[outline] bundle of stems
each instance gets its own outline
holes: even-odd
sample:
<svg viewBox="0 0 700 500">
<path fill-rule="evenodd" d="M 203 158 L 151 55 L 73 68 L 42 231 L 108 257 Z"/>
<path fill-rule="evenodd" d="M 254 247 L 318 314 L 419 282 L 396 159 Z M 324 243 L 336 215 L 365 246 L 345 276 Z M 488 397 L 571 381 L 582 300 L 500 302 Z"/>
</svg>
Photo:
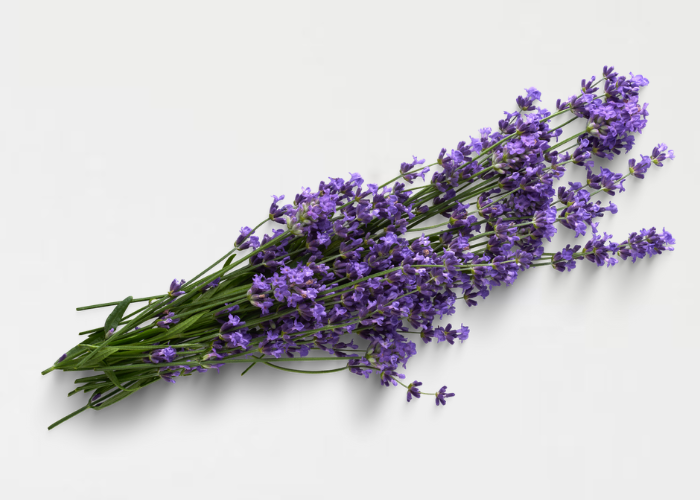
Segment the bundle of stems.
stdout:
<svg viewBox="0 0 700 500">
<path fill-rule="evenodd" d="M 555 113 L 535 106 L 541 93 L 532 87 L 516 99 L 517 109 L 498 122 L 498 129 L 482 128 L 478 137 L 460 143 L 449 154 L 444 148 L 432 165 L 416 158 L 401 165 L 398 176 L 381 185 L 365 184 L 360 175 L 320 183 L 318 191 L 303 190 L 290 205 L 279 205 L 284 198 L 275 196 L 267 217 L 252 229 L 243 227 L 233 249 L 189 281 L 173 281 L 165 294 L 85 306 L 77 310 L 115 306 L 103 326 L 79 334 L 86 337 L 43 372 L 92 370 L 98 374 L 77 379 L 72 394 L 92 392 L 86 405 L 49 426 L 49 430 L 87 409 L 101 410 L 162 379 L 168 381 L 236 362 L 246 365 L 243 375 L 258 364 L 294 373 L 332 373 L 346 370 L 367 377 L 376 374 L 383 385 L 404 386 L 408 401 L 429 394 L 439 406 L 452 396 L 445 386 L 434 392 L 421 392 L 421 382 L 404 383 L 404 375 L 397 372 L 417 350 L 413 339 L 452 343 L 468 339 L 468 327 L 436 326 L 436 321 L 454 312 L 457 299 L 473 306 L 495 286 L 512 284 L 521 272 L 533 267 L 550 266 L 559 271 L 572 270 L 582 258 L 609 267 L 620 259 L 638 259 L 673 249 L 674 238 L 666 231 L 643 230 L 618 244 L 598 232 L 596 219 L 618 211 L 614 203 L 604 207 L 598 198 L 624 191 L 623 183 L 629 175 L 642 179 L 648 168 L 675 157 L 664 143 L 638 161 L 631 159 L 625 176 L 595 165 L 595 159 L 610 160 L 633 147 L 635 134 L 642 132 L 649 112 L 638 101 L 639 90 L 649 82 L 640 75 L 621 76 L 606 66 L 601 79 L 581 82 L 580 94 L 557 101 Z M 589 230 L 593 235 L 586 243 L 547 254 L 542 246 L 563 226 L 582 236 Z M 573 183 L 554 189 L 569 164 L 586 171 L 586 183 Z M 338 361 L 339 367 L 316 370 L 299 370 L 297 361 Z M 259 239 L 254 233 L 269 220 L 282 226 Z M 562 139 L 563 131 L 576 121 L 585 123 L 585 129 Z M 128 306 L 139 303 L 145 304 L 126 315 Z M 564 123 L 552 127 L 553 119 L 565 116 Z"/>
</svg>

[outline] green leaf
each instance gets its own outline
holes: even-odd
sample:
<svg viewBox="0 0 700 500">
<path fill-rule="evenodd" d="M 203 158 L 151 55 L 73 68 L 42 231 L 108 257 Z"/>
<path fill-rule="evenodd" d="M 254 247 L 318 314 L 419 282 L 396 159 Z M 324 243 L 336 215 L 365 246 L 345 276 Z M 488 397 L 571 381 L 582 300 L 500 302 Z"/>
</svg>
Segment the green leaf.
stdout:
<svg viewBox="0 0 700 500">
<path fill-rule="evenodd" d="M 133 343 L 139 340 L 152 336 L 164 333 L 168 331 L 168 329 L 155 327 L 154 328 L 146 327 L 139 330 L 135 330 L 128 333 L 122 336 L 114 342 L 114 345 L 129 344 Z"/>
<path fill-rule="evenodd" d="M 138 389 L 139 388 L 126 388 L 121 385 L 118 379 L 113 371 L 108 370 L 104 370 L 104 372 L 113 384 L 120 389 L 124 391 L 134 391 Z"/>
<path fill-rule="evenodd" d="M 79 344 L 79 345 L 75 346 L 65 353 L 66 355 L 66 359 L 60 363 L 65 363 L 63 364 L 67 365 L 69 361 L 70 361 L 87 350 L 86 349 L 85 347 Z M 57 361 L 56 365 L 60 364 L 58 362 Z"/>
<path fill-rule="evenodd" d="M 252 362 L 241 374 L 241 376 L 245 375 L 249 370 L 257 364 L 258 363 Z M 263 355 L 257 356 L 253 355 L 254 358 L 260 359 L 264 356 Z"/>
<path fill-rule="evenodd" d="M 225 262 L 223 266 L 223 268 L 225 268 L 229 266 L 233 260 L 235 258 L 236 254 L 232 254 Z"/>
<path fill-rule="evenodd" d="M 129 296 L 122 301 L 118 304 L 115 307 L 108 317 L 105 324 L 104 329 L 105 334 L 108 334 L 111 329 L 116 329 L 122 319 L 127 308 L 131 304 L 133 297 Z"/>
<path fill-rule="evenodd" d="M 101 361 L 120 350 L 117 347 L 105 346 L 100 349 L 99 348 L 94 356 L 92 361 L 96 363 Z"/>
<path fill-rule="evenodd" d="M 105 333 L 104 333 L 101 328 L 100 331 L 91 334 L 80 344 L 94 344 L 103 342 L 105 339 Z"/>
<path fill-rule="evenodd" d="M 201 317 L 210 312 L 211 311 L 205 311 L 194 315 L 188 318 L 169 329 L 167 334 L 162 336 L 158 338 L 158 341 L 161 341 L 177 337 L 180 332 L 184 331 L 196 323 Z"/>
<path fill-rule="evenodd" d="M 115 347 L 105 346 L 101 346 L 101 347 L 92 352 L 91 354 L 82 359 L 80 363 L 75 368 L 80 368 L 86 365 L 98 363 L 106 358 L 112 354 L 119 351 L 119 349 Z M 88 363 L 89 360 L 92 363 Z"/>
</svg>

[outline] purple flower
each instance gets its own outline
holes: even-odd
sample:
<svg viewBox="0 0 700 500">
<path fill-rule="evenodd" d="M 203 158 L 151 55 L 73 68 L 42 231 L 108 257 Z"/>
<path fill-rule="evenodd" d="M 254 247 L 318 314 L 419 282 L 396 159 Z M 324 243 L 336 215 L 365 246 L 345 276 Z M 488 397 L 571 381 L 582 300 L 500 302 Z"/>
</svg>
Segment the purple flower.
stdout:
<svg viewBox="0 0 700 500">
<path fill-rule="evenodd" d="M 174 314 L 173 312 L 168 312 L 161 320 L 157 322 L 157 327 L 168 329 L 176 324 L 180 321 L 180 318 L 173 318 Z"/>
<path fill-rule="evenodd" d="M 594 262 L 599 266 L 607 265 L 608 267 L 617 263 L 617 259 L 613 258 L 610 254 L 616 249 L 617 245 L 607 241 L 612 237 L 605 232 L 604 235 L 594 234 L 592 239 L 588 241 L 584 247 L 585 257 L 589 261 Z"/>
<path fill-rule="evenodd" d="M 263 353 L 269 356 L 271 356 L 276 358 L 280 358 L 283 353 L 284 344 L 280 342 L 265 342 L 261 344 Z"/>
<path fill-rule="evenodd" d="M 220 283 L 222 278 L 218 277 L 216 279 L 206 285 L 202 288 L 202 293 L 203 293 L 211 289 L 217 287 Z"/>
<path fill-rule="evenodd" d="M 463 341 L 468 339 L 468 334 L 469 336 L 470 331 L 469 327 L 462 325 L 461 326 L 459 330 L 459 334 L 457 337 L 459 340 L 463 342 Z"/>
<path fill-rule="evenodd" d="M 532 234 L 536 236 L 543 237 L 550 241 L 552 236 L 556 234 L 557 230 L 554 224 L 557 219 L 557 213 L 556 208 L 551 207 L 546 210 L 540 211 L 536 211 L 533 217 L 533 226 L 535 229 Z"/>
<path fill-rule="evenodd" d="M 243 250 L 248 248 L 251 246 L 251 242 L 247 241 L 250 235 L 255 231 L 247 226 L 240 229 L 240 236 L 236 239 L 234 243 L 234 247 L 239 250 Z"/>
<path fill-rule="evenodd" d="M 636 85 L 641 86 L 646 86 L 649 84 L 649 80 L 645 78 L 640 74 L 641 75 L 633 75 L 630 71 L 630 81 Z"/>
<path fill-rule="evenodd" d="M 588 171 L 588 184 L 595 189 L 600 189 L 613 197 L 616 190 L 620 192 L 626 191 L 623 186 L 624 180 L 622 174 L 614 173 L 608 169 L 604 168 L 601 168 L 601 172 L 598 176 Z"/>
<path fill-rule="evenodd" d="M 185 294 L 185 292 L 181 291 L 181 287 L 185 284 L 185 280 L 181 280 L 178 282 L 177 280 L 173 280 L 170 286 L 170 288 L 168 294 L 172 297 L 176 297 Z"/>
<path fill-rule="evenodd" d="M 320 304 L 316 304 L 313 308 L 312 310 L 312 314 L 314 318 L 318 321 L 319 321 L 323 320 L 321 319 L 326 316 L 326 312 L 324 307 Z"/>
<path fill-rule="evenodd" d="M 675 155 L 673 150 L 669 150 L 667 145 L 663 143 L 659 143 L 653 150 L 651 156 L 651 161 L 656 165 L 661 167 L 663 164 L 662 162 L 667 159 L 671 160 L 675 159 Z"/>
<path fill-rule="evenodd" d="M 217 370 L 217 373 L 220 373 L 219 368 L 220 370 L 220 367 L 224 366 L 224 363 L 213 363 L 215 364 L 210 364 L 204 365 L 208 368 L 213 368 Z"/>
<path fill-rule="evenodd" d="M 448 386 L 444 386 L 435 394 L 436 398 L 436 405 L 439 406 L 440 404 L 445 405 L 446 405 L 446 398 L 452 397 L 456 395 L 453 393 L 446 393 L 447 387 Z"/>
<path fill-rule="evenodd" d="M 228 333 L 239 327 L 244 325 L 245 323 L 240 320 L 239 316 L 234 316 L 228 313 L 228 321 L 222 324 L 220 328 L 220 333 Z"/>
<path fill-rule="evenodd" d="M 226 347 L 231 348 L 241 348 L 246 349 L 248 346 L 252 337 L 244 329 L 231 333 L 223 334 L 220 336 L 226 343 Z"/>
<path fill-rule="evenodd" d="M 413 162 L 409 163 L 401 163 L 400 170 L 403 175 L 404 179 L 410 182 L 417 177 L 420 173 L 407 174 L 417 165 L 425 164 L 425 159 L 418 160 L 416 156 L 413 156 Z M 374 191 L 373 192 L 376 196 L 377 190 L 376 192 L 377 186 L 371 184 L 367 186 Z M 424 178 L 425 173 L 421 174 Z"/>
<path fill-rule="evenodd" d="M 407 401 L 410 402 L 413 397 L 418 398 L 420 398 L 421 394 L 419 389 L 418 389 L 422 384 L 422 382 L 416 381 L 412 382 L 414 383 L 409 384 L 407 392 Z"/>
<path fill-rule="evenodd" d="M 644 175 L 647 171 L 651 164 L 651 159 L 647 156 L 641 155 L 642 160 L 638 162 L 635 161 L 635 159 L 630 159 L 628 163 L 629 168 L 629 172 L 637 178 L 644 179 Z"/>
<path fill-rule="evenodd" d="M 250 236 L 248 241 L 247 243 L 252 249 L 256 249 L 260 247 L 260 242 L 258 237 L 256 236 Z"/>
<path fill-rule="evenodd" d="M 223 359 L 225 356 L 217 351 L 216 345 L 217 346 L 221 349 L 222 348 L 221 344 L 215 344 L 212 348 L 211 352 L 210 352 L 203 356 L 203 360 L 218 359 Z"/>
<path fill-rule="evenodd" d="M 168 363 L 172 362 L 176 357 L 177 353 L 175 349 L 171 347 L 167 347 L 165 348 L 156 350 L 151 353 L 148 359 L 153 363 L 159 363 L 163 362 Z"/>
<path fill-rule="evenodd" d="M 529 87 L 531 88 L 525 89 L 527 94 L 527 99 L 534 101 L 535 100 L 540 100 L 541 96 L 541 92 L 539 91 L 534 87 Z"/>
<path fill-rule="evenodd" d="M 159 370 L 159 376 L 168 382 L 173 383 L 177 382 L 173 379 L 180 375 L 180 371 L 174 371 L 171 369 L 179 367 L 164 367 Z"/>
</svg>

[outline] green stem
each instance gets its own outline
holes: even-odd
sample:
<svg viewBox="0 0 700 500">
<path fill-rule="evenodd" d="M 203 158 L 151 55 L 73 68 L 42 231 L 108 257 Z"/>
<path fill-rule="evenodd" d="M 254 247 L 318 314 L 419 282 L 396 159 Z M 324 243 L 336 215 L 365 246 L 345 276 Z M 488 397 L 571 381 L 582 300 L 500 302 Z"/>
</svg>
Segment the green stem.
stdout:
<svg viewBox="0 0 700 500">
<path fill-rule="evenodd" d="M 584 130 L 584 131 L 578 133 L 573 135 L 565 140 L 564 140 L 545 150 L 545 153 L 549 152 L 573 140 L 586 133 L 588 132 Z"/>
<path fill-rule="evenodd" d="M 323 370 L 301 370 L 282 367 L 269 362 L 263 362 L 267 365 L 279 370 L 296 373 L 314 374 L 331 373 L 336 372 L 343 371 L 349 368 L 349 366 L 345 366 L 340 368 L 335 369 Z"/>
<path fill-rule="evenodd" d="M 75 311 L 80 311 L 99 308 L 113 306 L 118 304 L 122 301 L 117 301 L 115 302 L 111 302 L 86 306 L 77 307 Z M 164 297 L 167 295 L 165 294 L 141 298 L 136 299 L 132 299 L 132 303 L 139 302 L 147 301 Z"/>
<path fill-rule="evenodd" d="M 83 412 L 84 411 L 89 408 L 89 404 L 85 406 L 66 416 L 55 422 L 48 427 L 48 431 L 54 428 L 64 422 Z"/>
<path fill-rule="evenodd" d="M 227 358 L 215 361 L 201 362 L 185 362 L 159 363 L 158 365 L 148 364 L 117 365 L 107 367 L 111 371 L 129 370 L 137 368 L 158 368 L 176 366 L 193 366 L 191 367 L 201 366 L 206 367 L 212 364 L 217 364 L 221 363 L 225 364 L 236 363 L 254 363 L 270 361 L 279 362 L 319 361 L 342 361 L 346 358 L 332 357 L 276 358 L 262 358 L 258 359 L 244 358 Z M 68 371 L 81 371 L 79 370 L 65 370 Z"/>
</svg>

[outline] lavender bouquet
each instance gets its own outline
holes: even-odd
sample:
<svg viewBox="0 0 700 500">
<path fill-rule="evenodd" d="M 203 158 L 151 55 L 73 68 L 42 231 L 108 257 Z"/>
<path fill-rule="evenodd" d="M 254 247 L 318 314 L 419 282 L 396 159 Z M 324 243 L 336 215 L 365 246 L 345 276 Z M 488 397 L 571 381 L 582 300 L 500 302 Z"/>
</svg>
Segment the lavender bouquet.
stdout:
<svg viewBox="0 0 700 500">
<path fill-rule="evenodd" d="M 586 259 L 599 266 L 616 264 L 620 258 L 634 261 L 672 249 L 675 242 L 670 233 L 653 228 L 633 233 L 619 244 L 598 230 L 599 218 L 618 211 L 612 201 L 604 207 L 598 195 L 615 196 L 629 175 L 641 179 L 652 164 L 660 167 L 675 154 L 661 143 L 647 156 L 629 160 L 629 171 L 623 175 L 595 165 L 595 159 L 608 160 L 633 148 L 635 133 L 641 133 L 647 122 L 647 104 L 640 105 L 638 94 L 649 81 L 640 75 L 622 76 L 605 66 L 601 79 L 582 80 L 580 94 L 556 102 L 554 113 L 536 106 L 542 94 L 532 87 L 516 99 L 517 109 L 498 122 L 498 129 L 484 128 L 449 152 L 443 148 L 432 165 L 416 158 L 400 165 L 399 176 L 381 185 L 365 184 L 360 174 L 320 182 L 318 190 L 304 189 L 289 205 L 276 195 L 265 219 L 252 229 L 243 227 L 233 249 L 191 280 L 174 280 L 164 294 L 82 307 L 77 310 L 115 306 L 104 326 L 81 333 L 86 339 L 64 354 L 45 372 L 94 370 L 98 374 L 77 379 L 78 387 L 68 394 L 92 392 L 86 405 L 51 425 L 49 430 L 87 409 L 101 410 L 160 380 L 175 382 L 177 378 L 239 362 L 247 366 L 242 374 L 259 365 L 295 373 L 329 373 L 347 370 L 367 378 L 376 375 L 383 386 L 404 386 L 408 401 L 428 394 L 438 406 L 454 395 L 445 387 L 425 393 L 419 380 L 407 384 L 399 371 L 416 352 L 416 340 L 454 343 L 468 339 L 469 327 L 437 326 L 435 321 L 454 313 L 457 299 L 473 306 L 494 286 L 511 285 L 524 270 L 547 265 L 561 272 L 575 269 L 577 261 Z M 584 244 L 545 253 L 542 241 L 550 241 L 560 225 L 590 239 Z M 587 182 L 554 187 L 563 176 L 568 164 L 586 170 Z M 336 369 L 298 370 L 298 361 L 336 361 Z M 586 129 L 562 139 L 565 127 L 581 120 Z M 282 226 L 259 238 L 254 233 L 269 220 Z M 130 303 L 148 304 L 126 315 Z M 563 115 L 569 119 L 554 127 L 552 120 Z"/>
</svg>

